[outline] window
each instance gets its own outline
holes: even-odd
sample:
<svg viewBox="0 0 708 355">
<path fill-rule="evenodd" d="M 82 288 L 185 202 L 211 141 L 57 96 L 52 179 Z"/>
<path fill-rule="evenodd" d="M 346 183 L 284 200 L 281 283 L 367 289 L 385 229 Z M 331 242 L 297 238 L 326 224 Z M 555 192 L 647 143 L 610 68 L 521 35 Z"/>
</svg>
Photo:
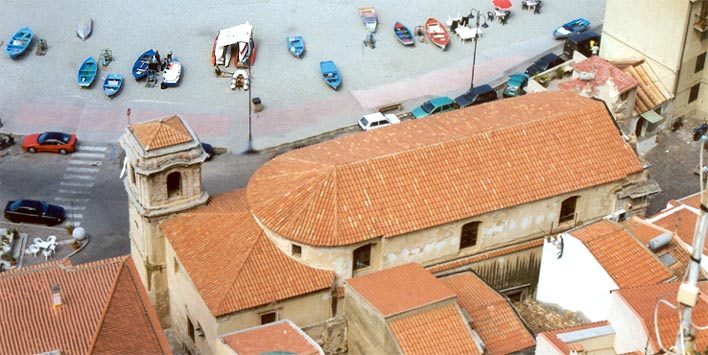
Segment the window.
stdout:
<svg viewBox="0 0 708 355">
<path fill-rule="evenodd" d="M 181 192 L 181 174 L 178 172 L 171 172 L 167 178 L 167 182 L 168 198 L 173 198 L 171 197 L 179 196 Z"/>
<path fill-rule="evenodd" d="M 691 87 L 689 96 L 688 103 L 690 103 L 694 101 L 698 98 L 700 86 L 700 84 L 697 84 L 692 87 Z"/>
<path fill-rule="evenodd" d="M 276 321 L 277 319 L 277 312 L 271 312 L 267 313 L 261 314 L 261 325 L 271 323 Z"/>
<path fill-rule="evenodd" d="M 178 273 L 179 271 L 179 263 L 176 258 L 175 256 L 173 259 L 174 273 Z"/>
<path fill-rule="evenodd" d="M 302 252 L 302 250 L 301 246 L 294 244 L 292 244 L 291 251 L 293 256 L 300 257 Z"/>
<path fill-rule="evenodd" d="M 353 271 L 354 271 L 371 266 L 371 244 L 367 244 L 354 250 L 353 255 Z"/>
<path fill-rule="evenodd" d="M 562 202 L 561 208 L 560 212 L 559 223 L 567 222 L 568 221 L 572 221 L 575 219 L 576 211 L 576 203 L 578 199 L 578 196 L 574 196 L 568 198 Z"/>
<path fill-rule="evenodd" d="M 702 71 L 704 69 L 706 58 L 706 52 L 703 53 L 697 57 L 697 59 L 694 72 L 695 73 Z"/>
<path fill-rule="evenodd" d="M 477 244 L 479 229 L 481 222 L 471 222 L 462 226 L 462 229 L 460 239 L 460 249 L 462 249 L 474 246 Z"/>
<path fill-rule="evenodd" d="M 131 181 L 134 185 L 136 182 L 136 178 L 134 169 L 131 165 L 129 168 L 130 171 Z"/>
</svg>

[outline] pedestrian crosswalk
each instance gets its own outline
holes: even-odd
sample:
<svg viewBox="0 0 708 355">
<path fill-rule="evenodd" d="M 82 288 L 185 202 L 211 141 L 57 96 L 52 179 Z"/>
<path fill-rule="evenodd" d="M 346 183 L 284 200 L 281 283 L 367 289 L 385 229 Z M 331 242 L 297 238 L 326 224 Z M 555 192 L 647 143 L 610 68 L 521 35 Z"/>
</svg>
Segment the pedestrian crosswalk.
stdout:
<svg viewBox="0 0 708 355">
<path fill-rule="evenodd" d="M 77 150 L 71 155 L 71 159 L 66 169 L 55 198 L 56 203 L 64 207 L 66 211 L 66 218 L 65 225 L 76 227 L 80 226 L 86 210 L 86 206 L 89 200 L 88 196 L 91 192 L 91 190 L 105 160 L 108 147 L 104 146 L 80 145 Z"/>
</svg>

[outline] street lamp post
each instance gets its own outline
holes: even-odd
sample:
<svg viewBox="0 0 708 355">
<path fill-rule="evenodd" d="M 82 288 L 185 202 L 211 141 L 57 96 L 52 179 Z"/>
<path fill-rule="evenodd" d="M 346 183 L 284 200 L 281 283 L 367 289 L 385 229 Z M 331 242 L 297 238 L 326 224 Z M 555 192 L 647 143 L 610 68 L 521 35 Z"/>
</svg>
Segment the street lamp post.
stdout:
<svg viewBox="0 0 708 355">
<path fill-rule="evenodd" d="M 473 8 L 467 18 L 475 18 L 475 27 L 474 46 L 473 59 L 471 75 L 471 79 L 470 90 L 474 89 L 474 76 L 476 60 L 477 42 L 480 35 L 479 29 L 480 27 L 480 17 L 482 17 L 484 21 L 481 26 L 483 28 L 487 28 L 488 26 L 485 19 L 483 18 L 483 14 L 477 9 Z"/>
</svg>

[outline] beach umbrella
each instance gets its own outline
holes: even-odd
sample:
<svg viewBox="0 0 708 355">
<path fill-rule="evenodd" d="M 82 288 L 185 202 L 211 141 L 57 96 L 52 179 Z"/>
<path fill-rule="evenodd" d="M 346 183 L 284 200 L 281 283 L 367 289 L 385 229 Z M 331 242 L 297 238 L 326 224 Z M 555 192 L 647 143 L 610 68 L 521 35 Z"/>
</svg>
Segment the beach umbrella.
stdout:
<svg viewBox="0 0 708 355">
<path fill-rule="evenodd" d="M 504 10 L 510 9 L 512 6 L 511 0 L 492 0 L 493 6 L 499 9 Z"/>
</svg>

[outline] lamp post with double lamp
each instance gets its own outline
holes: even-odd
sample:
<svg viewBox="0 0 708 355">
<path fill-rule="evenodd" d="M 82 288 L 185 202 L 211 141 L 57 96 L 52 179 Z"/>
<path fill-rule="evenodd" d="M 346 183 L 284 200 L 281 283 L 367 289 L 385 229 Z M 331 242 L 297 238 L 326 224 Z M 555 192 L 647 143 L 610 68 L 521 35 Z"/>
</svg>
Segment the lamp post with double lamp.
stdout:
<svg viewBox="0 0 708 355">
<path fill-rule="evenodd" d="M 481 26 L 483 28 L 487 28 L 488 25 L 484 16 L 478 9 L 472 8 L 468 17 L 470 19 L 475 18 L 475 27 L 474 46 L 473 59 L 471 75 L 471 79 L 470 90 L 474 89 L 474 76 L 476 60 L 477 43 L 480 36 L 480 18 L 482 18 L 483 22 Z"/>
</svg>

